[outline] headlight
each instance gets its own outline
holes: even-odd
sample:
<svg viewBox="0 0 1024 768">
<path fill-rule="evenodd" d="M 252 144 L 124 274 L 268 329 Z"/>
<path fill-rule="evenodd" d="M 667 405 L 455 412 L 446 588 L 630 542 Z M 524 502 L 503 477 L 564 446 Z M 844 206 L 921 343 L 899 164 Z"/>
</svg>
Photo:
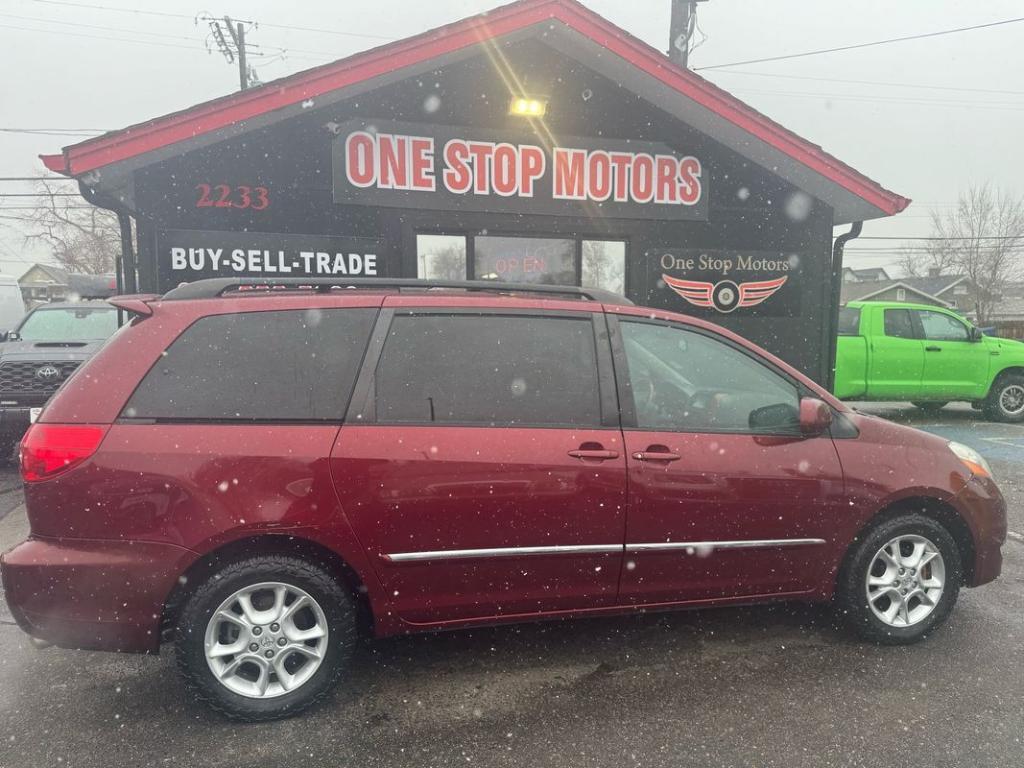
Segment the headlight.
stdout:
<svg viewBox="0 0 1024 768">
<path fill-rule="evenodd" d="M 968 446 L 954 441 L 950 441 L 947 446 L 957 457 L 973 474 L 992 478 L 992 471 L 986 460 L 976 451 Z"/>
</svg>

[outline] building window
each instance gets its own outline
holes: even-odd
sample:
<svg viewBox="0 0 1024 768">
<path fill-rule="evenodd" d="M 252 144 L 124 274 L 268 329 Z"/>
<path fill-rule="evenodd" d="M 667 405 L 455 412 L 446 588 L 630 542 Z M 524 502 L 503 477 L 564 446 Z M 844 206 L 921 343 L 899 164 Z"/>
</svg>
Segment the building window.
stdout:
<svg viewBox="0 0 1024 768">
<path fill-rule="evenodd" d="M 625 295 L 625 265 L 626 245 L 625 241 L 609 241 L 583 240 L 581 250 L 581 283 L 582 287 L 598 288 L 622 295 Z"/>
<path fill-rule="evenodd" d="M 476 236 L 474 240 L 474 279 L 553 285 L 576 285 L 575 252 L 576 241 L 572 239 L 504 236 Z"/>
<path fill-rule="evenodd" d="M 417 252 L 417 277 L 421 279 L 442 280 L 465 280 L 467 272 L 467 237 L 460 235 L 417 234 L 416 238 Z"/>
<path fill-rule="evenodd" d="M 898 288 L 896 292 L 896 301 L 906 301 L 906 290 L 902 288 Z"/>
<path fill-rule="evenodd" d="M 960 283 L 955 285 L 952 292 L 956 295 L 964 295 L 968 294 L 968 286 L 964 283 Z"/>
</svg>

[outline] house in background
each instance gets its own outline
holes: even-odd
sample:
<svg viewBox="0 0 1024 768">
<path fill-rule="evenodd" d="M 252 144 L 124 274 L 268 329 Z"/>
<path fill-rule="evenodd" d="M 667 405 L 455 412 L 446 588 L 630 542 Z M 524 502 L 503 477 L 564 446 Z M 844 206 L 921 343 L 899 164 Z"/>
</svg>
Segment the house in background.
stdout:
<svg viewBox="0 0 1024 768">
<path fill-rule="evenodd" d="M 989 324 L 995 329 L 994 334 L 1003 338 L 1010 338 L 1024 341 L 1024 283 L 1013 283 L 1006 286 L 999 301 L 995 304 Z"/>
<path fill-rule="evenodd" d="M 44 303 L 69 300 L 76 298 L 106 298 L 117 293 L 115 274 L 93 275 L 73 273 L 55 266 L 35 262 L 18 280 L 27 310 Z"/>
<path fill-rule="evenodd" d="M 918 303 L 951 308 L 966 314 L 974 310 L 974 283 L 964 275 L 931 275 L 926 277 L 912 277 L 866 281 L 856 280 L 844 280 L 841 291 L 842 304 L 851 301 L 885 301 Z M 864 270 L 871 273 L 876 270 Z"/>
<path fill-rule="evenodd" d="M 42 303 L 65 300 L 68 293 L 68 272 L 58 267 L 40 263 L 34 263 L 18 280 L 19 285 L 27 308 L 30 309 Z"/>
<path fill-rule="evenodd" d="M 872 268 L 856 269 L 848 267 L 844 267 L 842 273 L 842 281 L 844 284 L 848 282 L 858 283 L 861 282 L 870 282 L 887 281 L 891 280 L 890 276 L 885 269 L 880 267 Z"/>
</svg>

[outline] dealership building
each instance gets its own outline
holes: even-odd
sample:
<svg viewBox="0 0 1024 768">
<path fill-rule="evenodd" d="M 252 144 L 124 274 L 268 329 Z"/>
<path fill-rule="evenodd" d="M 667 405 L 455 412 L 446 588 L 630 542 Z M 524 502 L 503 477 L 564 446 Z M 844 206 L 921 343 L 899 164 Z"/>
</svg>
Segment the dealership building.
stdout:
<svg viewBox="0 0 1024 768">
<path fill-rule="evenodd" d="M 833 227 L 896 214 L 910 203 L 572 0 L 521 0 L 493 11 L 86 141 L 42 158 L 48 170 L 76 178 L 87 200 L 117 212 L 122 223 L 123 256 L 117 270 L 125 292 L 159 292 L 202 277 L 398 277 L 584 285 L 622 293 L 632 301 L 712 319 L 765 346 L 821 382 L 829 380 L 842 269 L 841 245 L 833 244 Z"/>
</svg>

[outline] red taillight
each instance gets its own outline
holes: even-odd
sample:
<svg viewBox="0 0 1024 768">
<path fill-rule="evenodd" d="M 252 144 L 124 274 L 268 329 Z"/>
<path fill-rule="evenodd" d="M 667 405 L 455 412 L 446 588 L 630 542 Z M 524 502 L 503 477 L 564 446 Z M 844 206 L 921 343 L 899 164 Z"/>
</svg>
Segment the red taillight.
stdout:
<svg viewBox="0 0 1024 768">
<path fill-rule="evenodd" d="M 37 482 L 51 478 L 78 465 L 95 453 L 107 431 L 107 427 L 90 425 L 63 425 L 38 423 L 31 426 L 22 441 L 20 449 L 20 462 L 22 478 L 27 482 Z"/>
</svg>

